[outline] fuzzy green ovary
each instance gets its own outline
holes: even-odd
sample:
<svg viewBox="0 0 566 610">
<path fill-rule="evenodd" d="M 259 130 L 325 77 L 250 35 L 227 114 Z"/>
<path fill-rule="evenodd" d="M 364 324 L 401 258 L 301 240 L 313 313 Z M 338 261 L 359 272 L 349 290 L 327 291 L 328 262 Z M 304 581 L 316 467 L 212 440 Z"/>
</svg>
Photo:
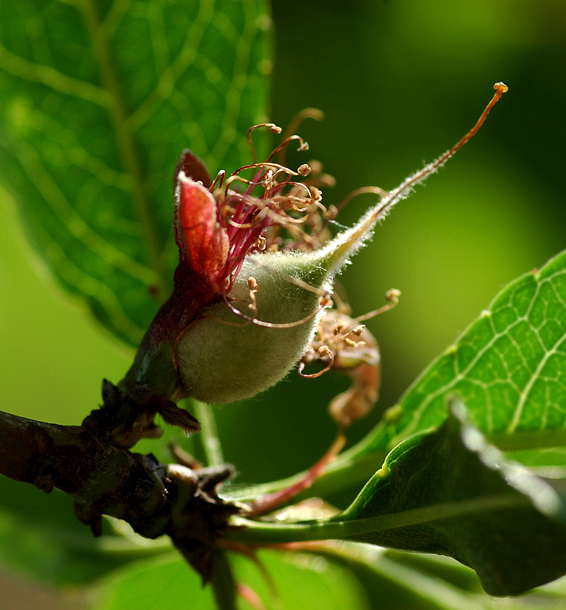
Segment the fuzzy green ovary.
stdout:
<svg viewBox="0 0 566 610">
<path fill-rule="evenodd" d="M 233 306 L 249 317 L 274 324 L 295 324 L 288 328 L 268 328 L 248 322 L 233 313 L 225 303 L 220 303 L 203 312 L 203 316 L 189 327 L 177 345 L 176 353 L 181 379 L 190 396 L 204 402 L 220 404 L 249 398 L 270 387 L 282 379 L 303 355 L 312 340 L 321 311 L 320 296 L 330 288 L 327 284 L 329 273 L 325 265 L 313 255 L 289 255 L 263 254 L 258 257 L 248 257 L 230 294 Z M 251 276 L 258 284 L 256 314 L 248 306 L 251 301 L 248 280 Z M 293 279 L 308 283 L 315 291 L 308 290 L 296 284 Z"/>
</svg>

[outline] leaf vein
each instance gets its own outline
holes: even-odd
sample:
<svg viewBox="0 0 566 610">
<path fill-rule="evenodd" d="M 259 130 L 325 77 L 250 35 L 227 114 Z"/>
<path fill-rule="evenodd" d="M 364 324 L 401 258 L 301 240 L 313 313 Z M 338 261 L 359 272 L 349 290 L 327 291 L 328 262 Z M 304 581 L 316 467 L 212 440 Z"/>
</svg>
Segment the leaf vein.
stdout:
<svg viewBox="0 0 566 610">
<path fill-rule="evenodd" d="M 109 106 L 111 101 L 107 91 L 95 85 L 75 79 L 64 74 L 47 65 L 35 64 L 7 50 L 4 45 L 0 44 L 0 68 L 10 74 L 28 82 L 41 84 L 67 96 L 82 99 L 96 104 L 105 108 Z"/>
<path fill-rule="evenodd" d="M 78 212 L 70 203 L 40 159 L 34 148 L 22 140 L 12 144 L 14 150 L 19 150 L 18 159 L 23 169 L 30 181 L 40 192 L 53 213 L 60 221 L 64 223 L 71 236 L 87 246 L 100 260 L 105 261 L 119 269 L 145 283 L 151 283 L 154 277 L 149 269 L 114 246 L 99 235 L 92 228 L 78 213 Z"/>
</svg>

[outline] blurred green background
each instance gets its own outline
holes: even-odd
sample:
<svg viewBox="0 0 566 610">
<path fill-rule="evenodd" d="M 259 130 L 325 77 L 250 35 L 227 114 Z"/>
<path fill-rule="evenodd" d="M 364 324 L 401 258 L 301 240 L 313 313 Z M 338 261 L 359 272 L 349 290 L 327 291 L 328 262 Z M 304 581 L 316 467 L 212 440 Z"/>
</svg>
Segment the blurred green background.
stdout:
<svg viewBox="0 0 566 610">
<path fill-rule="evenodd" d="M 316 157 L 337 180 L 337 187 L 324 193 L 326 203 L 336 203 L 358 186 L 375 185 L 388 189 L 454 144 L 474 123 L 492 95 L 493 83 L 503 80 L 510 88 L 477 136 L 408 200 L 399 205 L 341 278 L 356 316 L 381 305 L 387 288 L 402 290 L 401 304 L 394 310 L 368 323 L 382 347 L 383 385 L 377 412 L 366 421 L 356 424 L 349 435 L 352 441 L 364 435 L 384 408 L 391 406 L 425 366 L 457 337 L 509 280 L 538 266 L 566 247 L 564 189 L 566 78 L 566 3 L 562 0 L 463 0 L 457 3 L 446 0 L 273 0 L 276 52 L 271 119 L 284 127 L 300 108 L 315 106 L 327 114 L 323 123 L 305 122 L 300 131 L 310 143 L 310 152 L 290 158 L 297 163 Z M 2 409 L 29 417 L 65 424 L 77 424 L 98 404 L 102 377 L 118 382 L 133 356 L 98 328 L 81 309 L 67 300 L 23 241 L 9 198 L 2 192 L 0 211 L 0 320 Z M 288 475 L 313 463 L 332 441 L 333 425 L 325 415 L 327 401 L 347 383 L 333 374 L 307 382 L 292 372 L 284 383 L 251 401 L 216 410 L 226 458 L 237 465 L 242 484 Z M 340 219 L 350 225 L 373 200 L 367 197 L 353 200 Z M 334 500 L 345 504 L 347 495 Z"/>
</svg>

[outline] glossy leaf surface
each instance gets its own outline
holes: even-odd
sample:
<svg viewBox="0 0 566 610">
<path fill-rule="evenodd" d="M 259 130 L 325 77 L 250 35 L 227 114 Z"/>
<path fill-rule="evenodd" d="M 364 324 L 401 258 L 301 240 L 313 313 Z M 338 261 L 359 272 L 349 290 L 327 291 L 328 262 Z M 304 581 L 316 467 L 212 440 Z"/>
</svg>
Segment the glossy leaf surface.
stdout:
<svg viewBox="0 0 566 610">
<path fill-rule="evenodd" d="M 515 595 L 559 577 L 566 573 L 566 505 L 563 488 L 561 494 L 550 482 L 535 476 L 525 468 L 507 461 L 499 451 L 486 443 L 478 430 L 451 415 L 446 423 L 435 432 L 414 436 L 398 446 L 389 454 L 383 467 L 368 483 L 349 509 L 335 519 L 344 524 L 346 537 L 359 541 L 408 550 L 428 552 L 452 556 L 475 570 L 487 592 L 496 595 Z M 372 521 L 367 521 L 367 532 L 348 535 L 348 529 L 356 520 L 360 526 L 362 520 L 374 520 L 375 531 L 369 531 Z M 392 517 L 386 527 L 387 516 Z"/>
<path fill-rule="evenodd" d="M 478 428 L 504 449 L 524 449 L 566 445 L 565 425 L 566 421 L 566 385 L 564 381 L 566 370 L 566 253 L 562 253 L 547 263 L 541 270 L 526 274 L 505 287 L 489 307 L 444 354 L 431 364 L 386 416 L 383 423 L 378 426 L 363 450 L 391 448 L 408 435 L 440 425 L 446 416 L 446 397 L 457 394 L 463 401 Z"/>
</svg>

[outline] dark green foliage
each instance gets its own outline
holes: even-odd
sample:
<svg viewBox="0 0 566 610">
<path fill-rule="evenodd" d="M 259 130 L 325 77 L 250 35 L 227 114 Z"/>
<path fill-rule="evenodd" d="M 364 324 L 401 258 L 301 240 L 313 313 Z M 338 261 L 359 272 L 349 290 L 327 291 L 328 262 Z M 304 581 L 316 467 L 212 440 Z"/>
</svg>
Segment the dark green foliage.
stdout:
<svg viewBox="0 0 566 610">
<path fill-rule="evenodd" d="M 478 574 L 486 591 L 494 595 L 515 595 L 559 577 L 566 572 L 566 502 L 550 483 L 533 475 L 525 468 L 507 461 L 499 451 L 485 442 L 477 430 L 452 415 L 436 432 L 415 436 L 396 447 L 388 456 L 382 470 L 371 479 L 353 504 L 339 519 L 361 520 L 398 514 L 400 524 L 406 519 L 415 524 L 397 527 L 393 519 L 390 529 L 347 537 L 354 540 L 400 549 L 448 555 L 473 568 Z"/>
</svg>

